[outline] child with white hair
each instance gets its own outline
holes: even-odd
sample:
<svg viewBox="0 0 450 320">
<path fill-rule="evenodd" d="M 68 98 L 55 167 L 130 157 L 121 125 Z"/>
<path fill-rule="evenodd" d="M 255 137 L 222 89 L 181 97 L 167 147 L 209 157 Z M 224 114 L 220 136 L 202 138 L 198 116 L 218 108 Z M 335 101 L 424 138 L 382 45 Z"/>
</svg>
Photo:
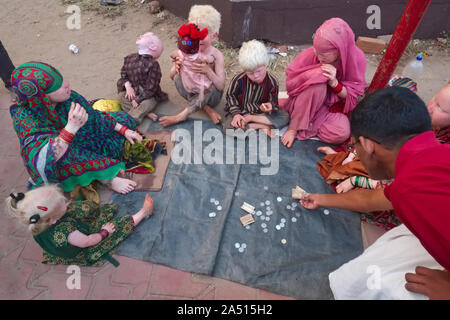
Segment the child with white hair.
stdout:
<svg viewBox="0 0 450 320">
<path fill-rule="evenodd" d="M 226 104 L 227 120 L 224 124 L 224 129 L 234 128 L 241 129 L 249 128 L 252 129 L 262 129 L 271 137 L 273 137 L 271 128 L 280 129 L 286 126 L 289 122 L 289 117 L 288 113 L 278 107 L 278 81 L 267 70 L 269 59 L 266 48 L 263 43 L 256 40 L 244 42 L 239 52 L 239 63 L 244 71 L 233 78 L 230 83 L 226 96 Z"/>
<path fill-rule="evenodd" d="M 27 225 L 35 240 L 44 250 L 42 264 L 71 264 L 85 266 L 102 266 L 106 260 L 118 267 L 118 262 L 111 255 L 116 246 L 128 236 L 141 221 L 151 216 L 153 211 L 153 199 L 147 194 L 142 207 L 136 214 L 113 218 L 117 210 L 116 206 L 112 204 L 99 205 L 91 201 L 70 201 L 66 199 L 60 188 L 56 185 L 45 185 L 24 193 L 11 193 L 6 200 L 7 210 L 10 215 L 19 219 L 23 224 Z"/>
<path fill-rule="evenodd" d="M 121 77 L 117 83 L 117 87 L 119 95 L 119 101 L 123 110 L 127 112 L 135 120 L 138 125 L 142 122 L 145 115 L 154 121 L 158 120 L 156 114 L 152 112 L 156 107 L 158 103 L 168 99 L 167 94 L 161 90 L 160 83 L 162 76 L 160 66 L 157 60 L 163 52 L 163 45 L 160 39 L 151 31 L 137 37 L 136 43 L 138 52 L 129 55 L 124 58 L 124 63 L 121 70 Z"/>
<path fill-rule="evenodd" d="M 221 22 L 221 15 L 215 8 L 210 5 L 193 5 L 190 10 L 188 19 L 190 24 L 194 24 L 199 30 L 207 29 L 208 33 L 199 43 L 199 46 L 197 62 L 193 62 L 190 69 L 194 72 L 198 73 L 207 77 L 211 84 L 204 92 L 204 99 L 195 99 L 198 103 L 192 103 L 191 94 L 184 85 L 181 79 L 181 71 L 183 67 L 183 57 L 180 55 L 171 55 L 174 63 L 170 73 L 171 80 L 174 80 L 176 88 L 180 95 L 188 101 L 188 107 L 176 115 L 161 117 L 159 121 L 162 126 L 166 127 L 186 120 L 190 114 L 198 110 L 202 109 L 216 125 L 221 121 L 221 115 L 213 109 L 220 103 L 225 85 L 225 67 L 223 54 L 216 48 L 212 46 L 213 42 L 217 40 Z"/>
</svg>

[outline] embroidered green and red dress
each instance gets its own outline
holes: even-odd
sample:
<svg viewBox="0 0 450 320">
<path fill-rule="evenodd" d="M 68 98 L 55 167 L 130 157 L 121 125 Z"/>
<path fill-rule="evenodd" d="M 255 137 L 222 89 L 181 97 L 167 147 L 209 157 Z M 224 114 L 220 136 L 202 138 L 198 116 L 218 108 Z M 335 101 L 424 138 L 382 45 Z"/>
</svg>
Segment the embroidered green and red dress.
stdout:
<svg viewBox="0 0 450 320">
<path fill-rule="evenodd" d="M 102 266 L 107 260 L 117 267 L 119 264 L 112 256 L 116 247 L 133 232 L 134 228 L 133 218 L 129 215 L 125 215 L 121 217 L 114 217 L 118 209 L 115 204 L 106 204 L 101 206 L 91 201 L 74 201 L 68 205 L 66 213 L 60 220 L 39 234 L 34 236 L 34 240 L 40 245 L 43 250 L 42 264 L 62 264 L 69 265 L 73 264 L 83 266 Z M 77 230 L 86 235 L 98 233 L 103 225 L 109 222 L 114 223 L 115 231 L 106 238 L 96 245 L 84 248 L 76 247 L 69 243 L 69 234 Z"/>
<path fill-rule="evenodd" d="M 46 183 L 60 183 L 64 192 L 70 192 L 76 185 L 87 186 L 94 180 L 105 180 L 112 179 L 126 166 L 120 159 L 125 138 L 114 130 L 117 123 L 123 124 L 132 130 L 136 129 L 136 122 L 126 113 L 121 111 L 113 112 L 101 112 L 92 108 L 90 103 L 82 96 L 75 91 L 71 91 L 70 99 L 54 106 L 46 95 L 61 88 L 63 78 L 59 71 L 47 64 L 39 62 L 28 62 L 16 68 L 10 78 L 20 101 L 10 107 L 10 112 L 16 132 L 20 142 L 21 154 L 27 170 L 30 176 L 29 187 L 33 188 Z M 80 104 L 88 113 L 88 120 L 78 132 L 63 157 L 56 161 L 53 151 L 53 144 L 62 129 L 66 126 L 69 112 L 72 102 Z"/>
</svg>

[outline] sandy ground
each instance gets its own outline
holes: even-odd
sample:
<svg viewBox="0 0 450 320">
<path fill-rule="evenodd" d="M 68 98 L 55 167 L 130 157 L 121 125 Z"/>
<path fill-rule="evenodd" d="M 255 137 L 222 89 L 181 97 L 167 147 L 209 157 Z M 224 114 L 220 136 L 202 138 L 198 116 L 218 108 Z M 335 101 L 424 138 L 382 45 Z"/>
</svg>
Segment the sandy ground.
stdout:
<svg viewBox="0 0 450 320">
<path fill-rule="evenodd" d="M 116 95 L 116 82 L 119 76 L 124 56 L 136 51 L 135 40 L 137 36 L 151 30 L 160 37 L 165 47 L 164 53 L 159 60 L 163 75 L 161 86 L 168 93 L 172 103 L 163 105 L 164 109 L 158 108 L 158 112 L 170 114 L 183 108 L 183 99 L 179 97 L 169 76 L 171 64 L 169 53 L 176 48 L 176 30 L 185 21 L 170 14 L 168 19 L 162 21 L 147 11 L 146 6 L 138 7 L 129 5 L 125 7 L 123 14 L 113 19 L 97 15 L 92 12 L 81 12 L 81 30 L 69 30 L 65 23 L 71 14 L 65 13 L 67 6 L 56 0 L 19 0 L 13 1 L 1 0 L 0 25 L 0 37 L 10 56 L 16 66 L 22 63 L 32 60 L 45 61 L 55 66 L 71 84 L 73 89 L 84 95 L 87 99 L 100 98 L 114 99 Z M 425 59 L 425 70 L 422 78 L 418 80 L 419 86 L 419 94 L 426 102 L 441 87 L 450 80 L 450 58 L 447 53 L 434 47 L 426 49 L 432 56 Z M 367 55 L 367 68 L 366 78 L 369 83 L 381 57 Z M 285 88 L 284 70 L 279 70 L 278 75 L 281 91 Z M 73 43 L 81 50 L 76 55 L 69 51 L 68 46 Z M 401 72 L 408 59 L 403 58 L 395 73 Z M 227 73 L 227 78 L 231 77 L 235 71 L 235 68 Z M 7 93 L 1 85 L 0 95 Z M 293 58 L 297 52 L 291 52 Z M 203 117 L 200 111 L 197 116 Z M 296 50 L 306 46 L 298 46 Z"/>
</svg>

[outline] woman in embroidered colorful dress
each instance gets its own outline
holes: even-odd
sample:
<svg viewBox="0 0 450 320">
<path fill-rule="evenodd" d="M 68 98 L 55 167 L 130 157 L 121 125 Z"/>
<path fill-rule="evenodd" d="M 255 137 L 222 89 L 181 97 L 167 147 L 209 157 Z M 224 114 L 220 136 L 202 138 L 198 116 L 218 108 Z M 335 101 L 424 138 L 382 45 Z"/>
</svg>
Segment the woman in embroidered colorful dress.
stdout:
<svg viewBox="0 0 450 320">
<path fill-rule="evenodd" d="M 356 47 L 354 33 L 346 22 L 339 18 L 333 18 L 324 22 L 315 33 L 313 41 L 313 46 L 300 53 L 289 66 L 286 71 L 286 86 L 289 97 L 285 102 L 280 99 L 280 106 L 290 114 L 290 121 L 288 129 L 283 135 L 281 140 L 284 145 L 290 148 L 296 136 L 300 141 L 316 136 L 322 141 L 329 143 L 338 144 L 348 139 L 350 135 L 350 125 L 347 116 L 355 107 L 358 96 L 362 95 L 366 86 L 365 78 L 366 62 L 363 52 Z M 333 112 L 332 107 L 338 103 L 344 104 L 342 112 Z"/>
<path fill-rule="evenodd" d="M 136 214 L 113 218 L 118 208 L 112 204 L 99 205 L 91 201 L 67 201 L 62 192 L 56 185 L 45 185 L 24 193 L 12 194 L 6 199 L 6 206 L 9 214 L 19 219 L 27 225 L 35 240 L 44 249 L 42 264 L 73 264 L 85 266 L 98 266 L 104 264 L 105 260 L 109 261 L 117 267 L 119 263 L 111 257 L 115 247 L 129 235 L 141 221 L 151 216 L 153 212 L 153 200 L 147 193 L 142 207 Z"/>
<path fill-rule="evenodd" d="M 125 164 L 119 160 L 122 147 L 126 140 L 133 144 L 137 141 L 142 141 L 142 136 L 135 131 L 136 123 L 129 115 L 124 112 L 104 113 L 94 110 L 86 99 L 74 91 L 70 91 L 70 85 L 55 68 L 47 64 L 39 62 L 30 62 L 19 66 L 13 72 L 11 78 L 13 88 L 19 97 L 18 102 L 10 107 L 10 113 L 20 142 L 21 154 L 30 177 L 30 188 L 49 183 L 61 183 L 63 190 L 69 193 L 76 185 L 87 186 L 95 179 L 109 185 L 112 190 L 124 194 L 134 190 L 136 183 L 131 180 L 122 178 L 117 175 L 125 168 Z"/>
</svg>

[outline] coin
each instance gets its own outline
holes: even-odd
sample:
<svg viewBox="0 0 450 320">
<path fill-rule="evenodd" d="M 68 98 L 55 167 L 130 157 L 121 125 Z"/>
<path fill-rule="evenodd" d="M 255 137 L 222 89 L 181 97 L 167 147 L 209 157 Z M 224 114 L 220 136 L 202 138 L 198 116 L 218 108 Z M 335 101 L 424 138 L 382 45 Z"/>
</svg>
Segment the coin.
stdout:
<svg viewBox="0 0 450 320">
<path fill-rule="evenodd" d="M 219 206 L 217 206 L 217 210 L 219 211 L 223 209 L 222 208 L 219 204 Z"/>
<path fill-rule="evenodd" d="M 325 209 L 324 212 L 325 215 L 328 215 L 330 213 L 329 210 Z"/>
<path fill-rule="evenodd" d="M 215 212 L 211 212 L 210 214 L 209 212 L 209 217 L 212 218 L 216 216 L 216 213 Z"/>
<path fill-rule="evenodd" d="M 280 202 L 282 201 L 282 198 L 281 197 L 277 197 L 277 201 Z"/>
<path fill-rule="evenodd" d="M 270 201 L 268 200 L 266 200 L 265 203 L 266 205 L 270 205 Z"/>
<path fill-rule="evenodd" d="M 297 220 L 297 218 L 296 217 L 292 217 L 291 221 L 294 222 L 298 221 Z"/>
<path fill-rule="evenodd" d="M 282 239 L 281 242 L 282 244 L 286 244 L 287 242 L 287 240 L 286 239 Z"/>
<path fill-rule="evenodd" d="M 240 248 L 240 243 L 235 243 L 234 247 L 235 245 L 235 248 Z"/>
</svg>

